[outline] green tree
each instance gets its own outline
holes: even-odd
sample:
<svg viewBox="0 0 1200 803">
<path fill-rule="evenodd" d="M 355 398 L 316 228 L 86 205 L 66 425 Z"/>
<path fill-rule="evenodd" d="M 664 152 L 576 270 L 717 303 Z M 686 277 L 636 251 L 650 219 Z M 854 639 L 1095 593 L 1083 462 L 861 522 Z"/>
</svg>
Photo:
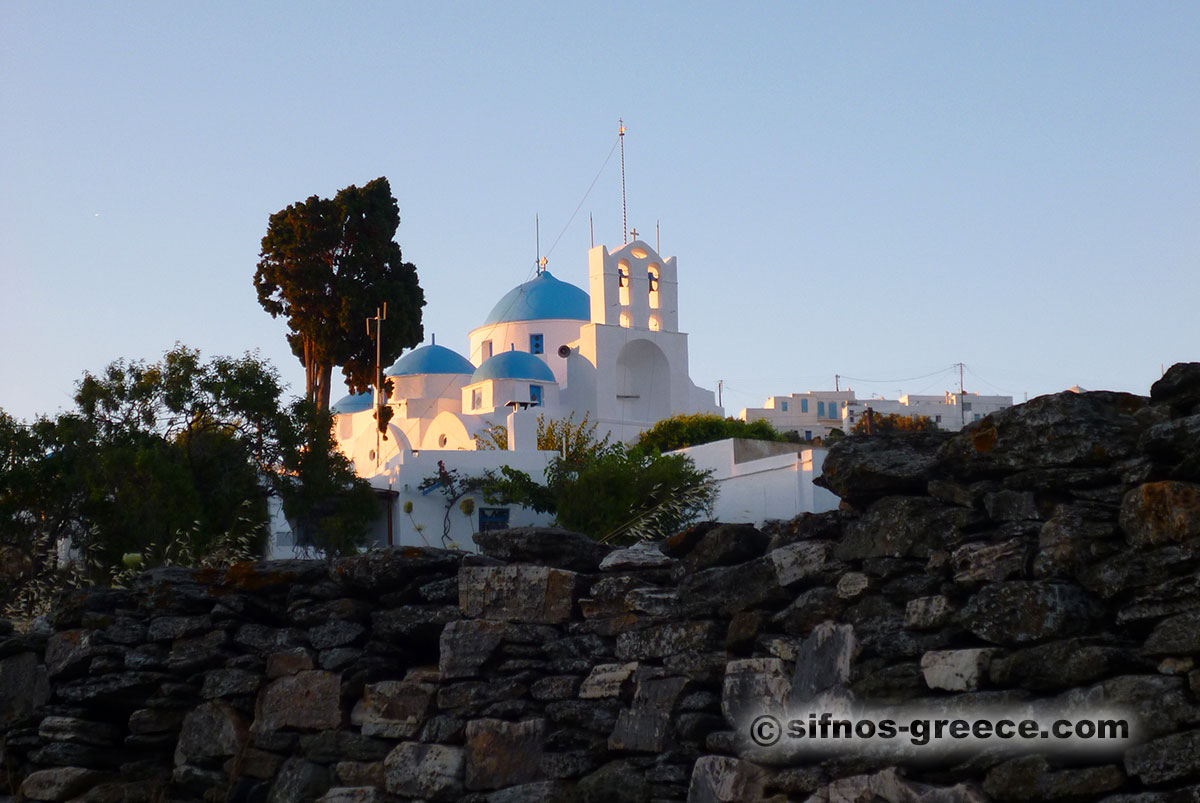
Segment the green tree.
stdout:
<svg viewBox="0 0 1200 803">
<path fill-rule="evenodd" d="M 579 424 L 574 421 L 573 411 L 565 419 L 547 419 L 543 414 L 537 417 L 537 449 L 557 452 L 566 461 L 574 463 L 594 458 L 596 454 L 608 448 L 610 439 L 607 434 L 602 440 L 596 437 L 598 425 L 590 422 L 590 413 L 585 413 Z M 476 447 L 481 450 L 508 450 L 508 434 L 506 424 L 490 424 L 483 432 L 475 436 Z"/>
<path fill-rule="evenodd" d="M 381 359 L 385 365 L 422 340 L 421 310 L 425 302 L 414 264 L 403 261 L 400 247 L 393 240 L 399 224 L 399 209 L 386 178 L 381 177 L 361 187 L 351 186 L 339 191 L 333 200 L 313 196 L 271 215 L 254 279 L 259 302 L 273 317 L 286 316 L 290 330 L 289 345 L 306 370 L 306 398 L 322 409 L 329 409 L 332 366 L 340 365 L 352 393 L 363 392 L 376 383 L 376 345 L 364 322 L 386 303 L 388 317 L 382 328 Z"/>
<path fill-rule="evenodd" d="M 938 428 L 935 422 L 927 416 L 919 415 L 881 414 L 873 413 L 872 433 L 936 431 Z M 868 435 L 868 418 L 864 413 L 855 423 L 850 432 L 851 435 Z"/>
<path fill-rule="evenodd" d="M 640 434 L 636 446 L 642 450 L 668 452 L 692 446 L 732 438 L 777 441 L 788 441 L 796 439 L 775 429 L 768 421 L 760 419 L 749 423 L 735 418 L 726 418 L 713 414 L 690 414 L 673 416 L 659 421 L 652 428 Z"/>
</svg>

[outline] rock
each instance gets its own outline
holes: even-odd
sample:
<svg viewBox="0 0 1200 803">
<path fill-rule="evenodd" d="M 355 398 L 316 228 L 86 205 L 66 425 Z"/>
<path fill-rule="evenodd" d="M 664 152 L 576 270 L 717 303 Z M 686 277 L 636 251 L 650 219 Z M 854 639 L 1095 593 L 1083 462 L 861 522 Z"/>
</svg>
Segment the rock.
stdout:
<svg viewBox="0 0 1200 803">
<path fill-rule="evenodd" d="M 851 437 L 842 439 L 831 446 L 822 466 L 822 474 L 815 482 L 854 506 L 859 507 L 886 496 L 901 494 L 914 494 L 923 492 L 936 459 L 937 450 L 950 436 L 940 432 L 883 434 L 870 437 Z"/>
<path fill-rule="evenodd" d="M 177 639 L 199 635 L 212 629 L 212 618 L 206 614 L 195 616 L 159 616 L 151 619 L 146 632 L 146 638 L 152 641 L 173 641 Z"/>
<path fill-rule="evenodd" d="M 464 558 L 464 552 L 423 547 L 390 547 L 382 549 L 374 549 L 362 554 L 336 560 L 328 568 L 329 578 L 346 588 L 368 592 L 382 593 L 405 587 L 415 579 L 438 574 L 455 574 Z"/>
<path fill-rule="evenodd" d="M 294 756 L 284 761 L 268 793 L 266 803 L 300 803 L 318 798 L 328 790 L 330 783 L 328 770 L 324 766 L 310 762 L 298 756 Z"/>
<path fill-rule="evenodd" d="M 441 633 L 439 669 L 442 678 L 447 680 L 475 676 L 503 641 L 518 643 L 544 643 L 555 639 L 559 634 L 552 629 L 517 625 L 496 621 L 457 620 L 447 624 Z"/>
<path fill-rule="evenodd" d="M 1200 706 L 1189 690 L 1188 684 L 1183 677 L 1154 674 L 1125 675 L 1109 678 L 1089 687 L 1071 689 L 1060 695 L 1056 700 L 1066 707 L 1079 711 L 1120 710 L 1135 712 L 1137 716 L 1137 738 L 1152 738 L 1168 734 L 1182 726 L 1200 722 Z"/>
<path fill-rule="evenodd" d="M 1167 478 L 1195 481 L 1200 481 L 1200 414 L 1192 414 L 1185 417 L 1163 422 L 1150 427 L 1143 437 L 1141 444 L 1144 451 L 1158 463 L 1171 466 L 1167 474 Z"/>
<path fill-rule="evenodd" d="M 912 630 L 931 630 L 941 627 L 951 620 L 953 613 L 953 609 L 948 598 L 942 594 L 910 600 L 906 605 L 904 623 L 904 628 Z"/>
<path fill-rule="evenodd" d="M 681 677 L 643 678 L 638 681 L 631 709 L 622 710 L 608 741 L 609 749 L 660 753 L 667 747 L 667 739 L 671 731 L 671 715 L 677 701 L 688 681 Z"/>
<path fill-rule="evenodd" d="M 23 798 L 42 801 L 61 801 L 70 799 L 90 788 L 106 776 L 102 773 L 80 767 L 57 767 L 31 773 L 21 782 L 20 793 Z"/>
<path fill-rule="evenodd" d="M 777 583 L 781 586 L 788 586 L 806 579 L 818 576 L 824 572 L 838 568 L 839 564 L 831 563 L 832 541 L 802 541 L 773 549 L 766 556 L 775 569 Z"/>
<path fill-rule="evenodd" d="M 846 572 L 838 581 L 836 587 L 837 596 L 841 599 L 848 600 L 856 599 L 868 590 L 871 585 L 871 578 L 860 572 Z"/>
<path fill-rule="evenodd" d="M 732 566 L 743 563 L 763 555 L 770 540 L 769 536 L 750 525 L 720 523 L 703 531 L 702 535 L 682 555 L 678 535 L 668 539 L 661 547 L 664 553 L 680 559 L 682 565 L 687 572 L 694 572 L 719 566 Z"/>
<path fill-rule="evenodd" d="M 1117 610 L 1116 620 L 1117 624 L 1159 618 L 1179 613 L 1200 609 L 1200 575 L 1191 574 L 1186 576 L 1171 579 L 1132 594 L 1129 600 Z"/>
<path fill-rule="evenodd" d="M 1125 591 L 1159 585 L 1173 576 L 1184 573 L 1195 567 L 1200 555 L 1200 538 L 1183 544 L 1173 545 L 1150 550 L 1134 549 L 1123 550 L 1085 570 L 1080 577 L 1080 583 L 1103 599 L 1109 599 Z"/>
<path fill-rule="evenodd" d="M 385 792 L 373 786 L 360 786 L 358 787 L 332 787 L 323 795 L 317 799 L 318 803 L 388 803 L 388 797 Z"/>
<path fill-rule="evenodd" d="M 989 477 L 1031 469 L 1054 467 L 1086 468 L 1103 467 L 1114 461 L 1132 456 L 1136 451 L 1142 428 L 1136 414 L 1148 404 L 1145 397 L 1106 391 L 1079 393 L 1067 392 L 1040 397 L 993 413 L 952 436 L 938 451 L 938 468 L 960 480 Z"/>
<path fill-rule="evenodd" d="M 555 675 L 542 678 L 530 685 L 530 696 L 535 700 L 544 701 L 570 699 L 575 698 L 580 689 L 581 679 L 578 675 L 571 674 L 567 675 Z"/>
<path fill-rule="evenodd" d="M 196 637 L 178 639 L 173 642 L 168 659 L 168 668 L 174 672 L 184 674 L 222 666 L 230 656 L 224 648 L 230 640 L 229 634 L 222 630 L 215 630 Z"/>
<path fill-rule="evenodd" d="M 46 670 L 40 666 L 36 655 L 31 652 L 22 652 L 0 659 L 0 723 L 5 723 L 32 712 L 42 705 L 49 697 L 49 688 Z"/>
<path fill-rule="evenodd" d="M 634 671 L 638 666 L 637 661 L 620 664 L 597 664 L 580 686 L 578 695 L 579 699 L 589 699 L 614 698 L 619 697 L 626 686 Z"/>
<path fill-rule="evenodd" d="M 640 769 L 628 761 L 618 760 L 606 764 L 580 780 L 576 786 L 579 803 L 649 803 L 651 796 L 651 789 Z"/>
<path fill-rule="evenodd" d="M 381 788 L 385 787 L 384 765 L 382 761 L 365 762 L 351 761 L 338 761 L 334 767 L 334 778 L 337 783 L 347 786 L 355 787 L 366 786 Z"/>
<path fill-rule="evenodd" d="M 971 598 L 960 614 L 963 625 L 972 633 L 994 644 L 1013 645 L 1086 633 L 1100 613 L 1098 605 L 1081 589 L 1075 585 L 1019 581 L 1007 581 L 985 586 Z"/>
<path fill-rule="evenodd" d="M 606 572 L 627 571 L 632 570 L 669 568 L 678 562 L 674 559 L 664 555 L 657 544 L 649 542 L 640 542 L 630 547 L 612 550 L 600 563 L 599 569 Z"/>
<path fill-rule="evenodd" d="M 43 718 L 38 726 L 38 734 L 43 740 L 75 743 L 105 747 L 115 745 L 121 740 L 122 732 L 118 727 L 102 722 L 74 717 L 50 715 Z"/>
<path fill-rule="evenodd" d="M 390 751 L 392 745 L 384 741 L 351 731 L 341 730 L 337 731 L 324 731 L 300 736 L 300 747 L 305 757 L 314 762 L 325 764 L 343 759 L 358 761 L 382 761 Z"/>
<path fill-rule="evenodd" d="M 372 607 L 364 600 L 346 597 L 316 602 L 302 600 L 289 606 L 287 615 L 289 622 L 300 627 L 309 628 L 335 621 L 344 621 L 365 622 L 369 617 Z"/>
<path fill-rule="evenodd" d="M 205 673 L 200 695 L 207 699 L 213 699 L 238 695 L 255 694 L 263 682 L 260 674 L 245 670 L 233 668 L 213 670 Z"/>
<path fill-rule="evenodd" d="M 837 596 L 836 589 L 817 587 L 801 594 L 787 607 L 772 617 L 772 621 L 781 627 L 784 633 L 791 635 L 806 635 L 821 622 L 838 619 L 844 604 Z"/>
<path fill-rule="evenodd" d="M 704 755 L 695 762 L 688 791 L 688 803 L 738 803 L 761 798 L 764 775 L 761 769 L 749 762 L 725 756 Z"/>
<path fill-rule="evenodd" d="M 846 561 L 880 557 L 912 557 L 927 558 L 937 551 L 955 546 L 962 538 L 962 531 L 977 520 L 977 514 L 961 507 L 950 507 L 927 497 L 896 497 L 884 498 L 870 506 L 862 516 L 846 524 L 844 539 L 835 547 L 835 555 L 840 559 Z"/>
<path fill-rule="evenodd" d="M 1128 542 L 1134 546 L 1143 547 L 1182 542 L 1200 537 L 1200 485 L 1175 481 L 1148 482 L 1127 492 L 1122 501 L 1120 515 L 1120 526 L 1126 532 Z"/>
<path fill-rule="evenodd" d="M 561 781 L 545 780 L 515 786 L 489 794 L 486 799 L 486 803 L 575 803 L 576 797 L 572 786 Z"/>
<path fill-rule="evenodd" d="M 567 621 L 571 616 L 576 596 L 577 573 L 547 567 L 518 565 L 493 567 L 464 567 L 459 574 L 460 607 L 466 617 L 549 624 Z"/>
<path fill-rule="evenodd" d="M 1118 789 L 1124 784 L 1125 777 L 1120 768 L 1112 765 L 1052 770 L 1044 756 L 1022 756 L 1003 763 L 988 771 L 983 790 L 995 800 L 1006 801 L 1096 799 L 1100 794 Z"/>
<path fill-rule="evenodd" d="M 954 582 L 965 585 L 975 584 L 981 582 L 995 582 L 1022 577 L 1028 560 L 1028 546 L 1018 538 L 998 543 L 987 543 L 973 542 L 960 546 L 951 553 L 951 564 Z"/>
<path fill-rule="evenodd" d="M 1032 491 L 1020 491 L 1004 489 L 983 494 L 982 499 L 984 508 L 990 520 L 997 521 L 1037 520 L 1043 518 L 1038 506 L 1035 495 Z"/>
<path fill-rule="evenodd" d="M 340 679 L 337 674 L 322 670 L 309 670 L 274 680 L 260 692 L 256 706 L 256 715 L 252 730 L 256 734 L 271 732 L 283 728 L 312 729 L 316 730 L 338 728 L 342 723 L 342 712 L 340 706 Z"/>
<path fill-rule="evenodd" d="M 226 704 L 217 702 L 206 702 L 191 710 L 184 718 L 175 752 L 175 765 L 189 764 L 204 765 L 212 760 L 237 754 L 246 742 L 248 736 L 247 723 L 240 713 Z"/>
<path fill-rule="evenodd" d="M 396 794 L 439 801 L 453 801 L 462 795 L 465 766 L 465 751 L 461 748 L 437 744 L 422 744 L 414 742 L 404 742 L 397 746 L 388 756 L 384 763 L 385 782 L 387 791 Z"/>
<path fill-rule="evenodd" d="M 792 678 L 790 699 L 794 703 L 804 703 L 831 689 L 848 685 L 851 675 L 851 665 L 858 651 L 858 645 L 853 627 L 849 625 L 836 625 L 831 622 L 824 622 L 814 628 L 801 645 L 796 656 L 796 669 Z"/>
<path fill-rule="evenodd" d="M 925 652 L 920 663 L 926 685 L 931 689 L 953 691 L 977 691 L 987 674 L 991 659 L 998 651 L 994 649 L 982 648 Z"/>
<path fill-rule="evenodd" d="M 686 575 L 680 583 L 678 597 L 687 611 L 694 613 L 719 612 L 726 615 L 763 604 L 772 600 L 783 600 L 786 595 L 776 581 L 776 571 L 773 561 L 765 557 L 760 557 L 738 565 L 707 568 Z"/>
<path fill-rule="evenodd" d="M 1200 653 L 1200 611 L 1189 611 L 1163 620 L 1157 624 L 1145 643 L 1144 648 L 1147 653 L 1155 655 Z"/>
<path fill-rule="evenodd" d="M 434 713 L 437 688 L 435 684 L 404 681 L 382 681 L 365 686 L 362 699 L 355 705 L 351 714 L 351 723 L 360 726 L 363 735 L 402 739 L 409 739 L 418 735 L 428 717 Z"/>
<path fill-rule="evenodd" d="M 598 570 L 602 561 L 610 552 L 612 548 L 599 543 L 585 535 L 559 528 L 545 527 L 525 527 L 476 533 L 472 537 L 480 549 L 481 554 L 510 563 L 530 564 L 565 569 L 575 572 L 592 573 Z"/>
<path fill-rule="evenodd" d="M 108 705 L 121 704 L 136 705 L 145 701 L 147 696 L 158 688 L 164 677 L 161 673 L 128 671 L 78 679 L 57 684 L 54 690 L 55 695 L 62 700 L 73 703 L 97 703 L 101 701 Z"/>
<path fill-rule="evenodd" d="M 1130 748 L 1125 755 L 1125 769 L 1130 775 L 1137 776 L 1143 783 L 1154 785 L 1194 778 L 1200 775 L 1200 731 L 1192 730 L 1174 734 Z"/>
<path fill-rule="evenodd" d="M 989 666 L 990 683 L 1004 687 L 1018 687 L 1035 691 L 1056 691 L 1093 682 L 1117 673 L 1128 660 L 1122 650 L 1112 647 L 1087 644 L 1078 639 L 1068 639 L 1021 649 L 1003 657 L 993 658 Z"/>
<path fill-rule="evenodd" d="M 1185 415 L 1195 413 L 1200 405 L 1200 363 L 1175 363 L 1150 388 L 1150 398 L 1154 404 L 1166 404 L 1179 413 Z"/>
<path fill-rule="evenodd" d="M 55 678 L 60 676 L 64 679 L 81 675 L 93 657 L 99 650 L 98 638 L 92 630 L 74 629 L 54 633 L 47 641 L 45 648 L 45 664 L 50 677 Z"/>
<path fill-rule="evenodd" d="M 616 654 L 621 661 L 642 661 L 692 651 L 705 651 L 716 647 L 721 644 L 723 633 L 717 622 L 704 620 L 671 622 L 621 634 L 617 637 Z"/>
<path fill-rule="evenodd" d="M 472 790 L 495 789 L 538 780 L 546 723 L 541 719 L 512 723 L 494 719 L 478 719 L 467 723 L 465 734 L 465 787 Z"/>
<path fill-rule="evenodd" d="M 1038 538 L 1038 550 L 1033 563 L 1035 579 L 1074 579 L 1082 575 L 1086 567 L 1112 554 L 1121 545 L 1115 538 L 1117 531 L 1111 516 L 1106 516 L 1104 520 L 1096 520 L 1089 517 L 1076 505 L 1058 505 L 1051 518 L 1042 525 Z"/>
<path fill-rule="evenodd" d="M 295 675 L 301 672 L 314 669 L 313 657 L 310 651 L 302 647 L 295 647 L 290 649 L 272 653 L 267 657 L 266 668 L 266 678 L 273 679 Z"/>
<path fill-rule="evenodd" d="M 735 728 L 748 724 L 749 718 L 762 713 L 771 713 L 781 717 L 792 691 L 792 681 L 784 661 L 777 658 L 751 658 L 729 661 L 726 665 L 722 688 L 721 711 L 729 725 Z"/>
<path fill-rule="evenodd" d="M 310 642 L 315 649 L 321 650 L 353 644 L 357 641 L 367 632 L 365 627 L 356 622 L 334 619 L 310 629 Z"/>
</svg>

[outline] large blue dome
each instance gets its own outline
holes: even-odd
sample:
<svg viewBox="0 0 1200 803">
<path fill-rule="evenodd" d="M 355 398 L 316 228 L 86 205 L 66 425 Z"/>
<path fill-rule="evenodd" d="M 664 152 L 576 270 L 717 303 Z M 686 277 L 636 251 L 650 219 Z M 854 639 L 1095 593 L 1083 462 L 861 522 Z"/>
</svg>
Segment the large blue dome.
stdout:
<svg viewBox="0 0 1200 803">
<path fill-rule="evenodd" d="M 464 357 L 452 350 L 435 344 L 431 344 L 416 349 L 398 358 L 392 366 L 385 371 L 385 376 L 398 376 L 428 374 L 472 374 L 476 367 Z"/>
<path fill-rule="evenodd" d="M 360 412 L 371 409 L 373 400 L 373 395 L 372 391 L 367 391 L 359 394 L 349 395 L 342 398 L 331 406 L 331 411 L 334 415 Z"/>
<path fill-rule="evenodd" d="M 590 320 L 590 300 L 587 293 L 574 285 L 556 279 L 546 270 L 537 277 L 514 288 L 504 295 L 494 307 L 484 322 L 484 326 L 498 323 L 552 319 Z"/>
<path fill-rule="evenodd" d="M 471 384 L 486 380 L 513 379 L 540 381 L 553 383 L 556 381 L 552 371 L 541 359 L 527 352 L 515 351 L 508 351 L 496 355 L 487 360 L 475 371 L 471 378 Z"/>
</svg>

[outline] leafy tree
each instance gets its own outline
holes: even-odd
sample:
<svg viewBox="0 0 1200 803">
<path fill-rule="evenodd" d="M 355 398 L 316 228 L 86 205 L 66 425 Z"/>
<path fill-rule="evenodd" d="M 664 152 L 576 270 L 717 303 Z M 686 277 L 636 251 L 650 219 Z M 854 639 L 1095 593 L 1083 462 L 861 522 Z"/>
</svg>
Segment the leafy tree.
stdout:
<svg viewBox="0 0 1200 803">
<path fill-rule="evenodd" d="M 363 392 L 376 383 L 376 343 L 364 324 L 385 303 L 388 311 L 380 349 L 383 365 L 391 362 L 404 350 L 422 341 L 421 309 L 425 302 L 414 264 L 403 261 L 401 249 L 393 240 L 399 224 L 399 210 L 386 178 L 380 177 L 361 188 L 351 185 L 329 200 L 315 195 L 271 215 L 254 279 L 259 302 L 272 316 L 286 315 L 291 332 L 287 340 L 306 371 L 306 398 L 322 409 L 329 409 L 332 366 L 340 365 L 352 393 Z"/>
<path fill-rule="evenodd" d="M 936 423 L 927 416 L 917 415 L 908 416 L 893 413 L 884 415 L 873 413 L 872 433 L 934 431 L 938 429 Z M 851 430 L 850 435 L 868 435 L 867 415 L 860 416 Z"/>
<path fill-rule="evenodd" d="M 378 506 L 367 484 L 355 477 L 332 440 L 330 415 L 301 402 L 286 411 L 279 406 L 280 384 L 274 369 L 253 355 L 200 361 L 198 352 L 178 345 L 156 363 L 115 361 L 99 375 L 86 374 L 77 387 L 75 410 L 25 425 L 0 412 L 0 604 L 9 603 L 20 589 L 55 585 L 59 544 L 69 543 L 97 581 L 111 581 L 110 570 L 132 555 L 140 567 L 169 563 L 204 563 L 262 553 L 266 536 L 267 498 L 276 488 L 284 496 L 285 510 L 299 522 L 299 528 L 330 555 L 362 542 Z M 25 594 L 25 611 L 37 602 Z"/>
<path fill-rule="evenodd" d="M 594 458 L 597 453 L 609 448 L 609 435 L 599 440 L 596 436 L 598 425 L 590 422 L 590 413 L 586 413 L 579 423 L 574 422 L 574 412 L 571 412 L 565 419 L 548 419 L 543 415 L 539 415 L 537 421 L 537 449 L 558 452 L 562 458 L 571 463 Z M 477 448 L 483 450 L 508 450 L 508 434 L 506 424 L 490 424 L 483 433 L 475 436 Z"/>
<path fill-rule="evenodd" d="M 696 445 L 732 438 L 738 438 L 773 441 L 790 441 L 796 439 L 778 431 L 766 420 L 757 420 L 749 423 L 738 419 L 726 418 L 713 414 L 675 415 L 657 422 L 651 429 L 640 434 L 636 447 L 646 451 L 668 452 Z"/>
</svg>

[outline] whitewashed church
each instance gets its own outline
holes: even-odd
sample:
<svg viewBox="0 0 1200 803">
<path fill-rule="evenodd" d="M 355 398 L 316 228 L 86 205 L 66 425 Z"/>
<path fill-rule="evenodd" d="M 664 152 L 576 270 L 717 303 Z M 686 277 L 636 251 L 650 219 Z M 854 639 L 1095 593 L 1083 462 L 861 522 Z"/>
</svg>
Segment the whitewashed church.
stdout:
<svg viewBox="0 0 1200 803">
<path fill-rule="evenodd" d="M 437 473 L 439 462 L 465 476 L 509 465 L 539 480 L 556 453 L 536 449 L 537 417 L 560 421 L 573 413 L 576 424 L 587 414 L 601 436 L 629 442 L 661 419 L 678 414 L 723 413 L 712 392 L 696 386 L 689 377 L 688 334 L 679 331 L 677 259 L 660 257 L 645 241 L 636 240 L 611 253 L 602 245 L 588 252 L 588 292 L 543 270 L 499 299 L 483 323 L 469 333 L 466 356 L 435 342 L 406 353 L 384 372 L 394 385 L 386 403 L 393 411 L 384 434 L 377 430 L 372 392 L 345 397 L 333 405 L 337 439 L 359 475 L 369 480 L 386 504 L 374 538 L 375 543 L 443 546 L 445 541 L 472 550 L 471 534 L 481 529 L 549 523 L 549 517 L 523 508 L 493 508 L 480 499 L 464 507 L 451 506 L 437 489 L 420 491 L 421 482 Z M 790 516 L 815 505 L 822 510 L 836 506 L 836 497 L 810 485 L 824 452 L 815 458 L 812 450 L 738 460 L 732 442 L 702 446 L 693 456 L 700 468 L 712 468 L 720 490 L 715 517 L 735 522 Z M 508 451 L 477 449 L 476 437 L 498 423 L 508 427 Z M 278 535 L 277 552 L 290 547 L 287 536 Z M 776 475 L 745 481 L 764 469 Z M 778 500 L 781 471 L 783 494 Z"/>
</svg>

